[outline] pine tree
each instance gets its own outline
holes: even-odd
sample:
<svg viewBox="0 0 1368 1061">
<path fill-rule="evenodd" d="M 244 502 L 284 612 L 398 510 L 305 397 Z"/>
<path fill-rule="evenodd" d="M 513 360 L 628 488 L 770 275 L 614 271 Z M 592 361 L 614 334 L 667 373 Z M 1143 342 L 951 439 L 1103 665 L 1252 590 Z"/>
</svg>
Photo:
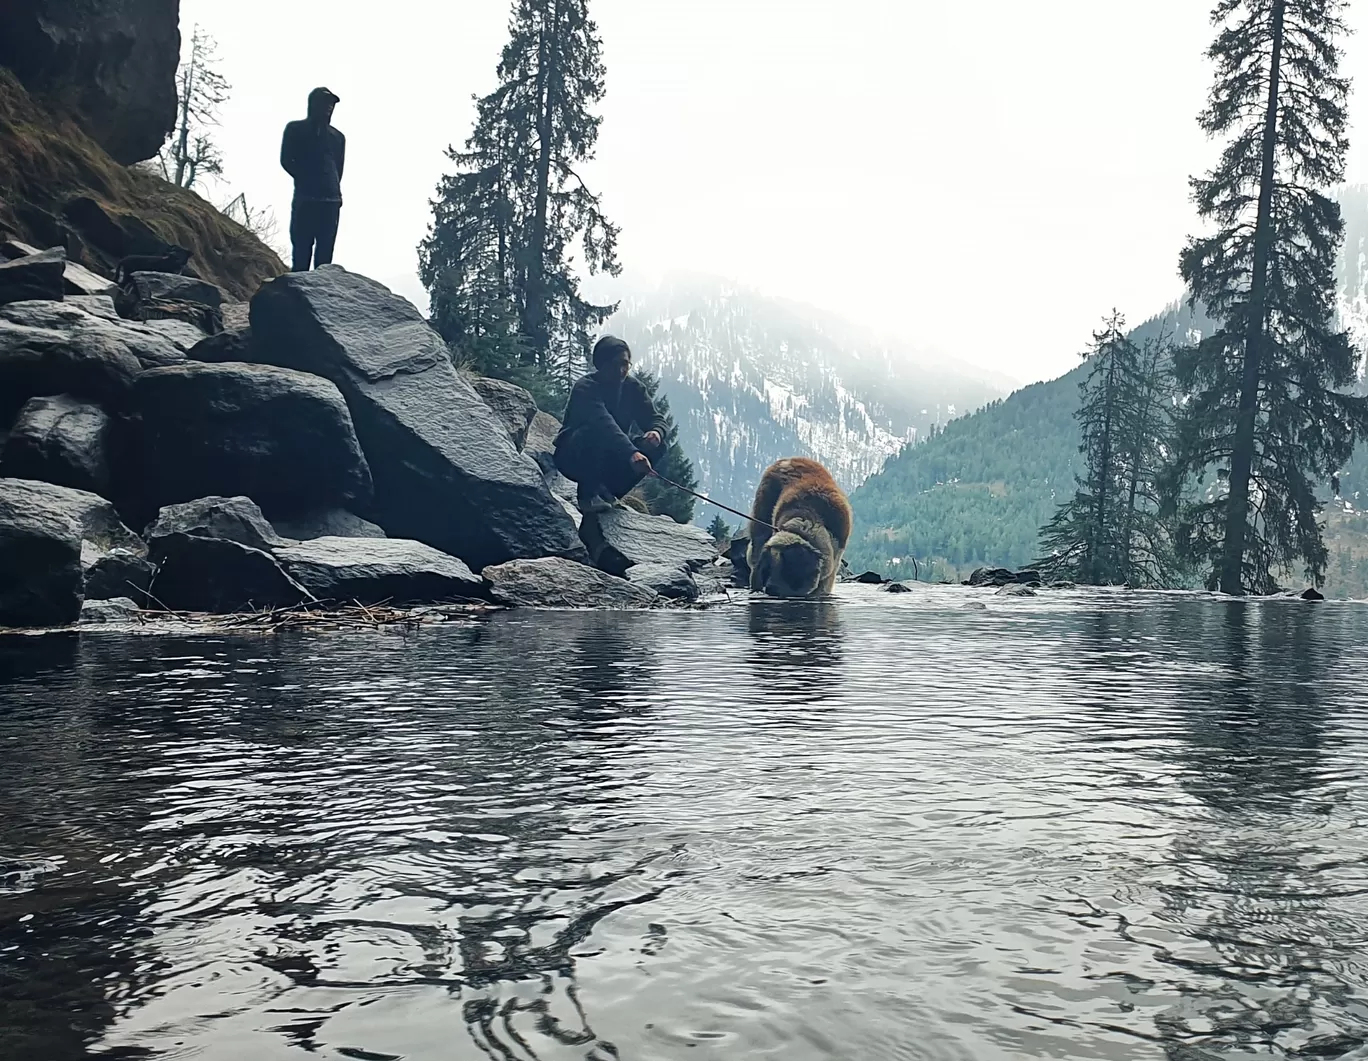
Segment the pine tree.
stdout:
<svg viewBox="0 0 1368 1061">
<path fill-rule="evenodd" d="M 597 28 L 588 15 L 587 0 L 515 0 L 508 39 L 497 69 L 498 88 L 477 101 L 477 123 L 464 152 L 448 151 L 457 171 L 441 181 L 429 235 L 420 248 L 423 281 L 431 293 L 434 322 L 461 356 L 481 370 L 508 378 L 538 376 L 544 389 L 563 396 L 584 367 L 591 334 L 617 307 L 594 304 L 582 297 L 570 257 L 576 251 L 590 272 L 620 273 L 616 252 L 617 229 L 604 215 L 599 198 L 585 184 L 576 169 L 593 157 L 601 119 L 591 111 L 604 97 L 605 74 Z"/>
<path fill-rule="evenodd" d="M 655 403 L 666 425 L 664 455 L 652 465 L 660 474 L 674 483 L 691 490 L 696 490 L 698 485 L 693 466 L 679 442 L 679 432 L 670 410 L 668 399 L 658 393 L 659 379 L 650 373 L 640 371 L 635 373 Z M 666 484 L 652 476 L 642 481 L 637 490 L 645 500 L 651 513 L 659 515 L 668 515 L 678 523 L 687 524 L 693 519 L 695 500 L 693 496 Z"/>
<path fill-rule="evenodd" d="M 1078 489 L 1041 530 L 1041 550 L 1046 554 L 1035 562 L 1038 569 L 1054 577 L 1095 584 L 1165 585 L 1173 578 L 1166 527 L 1160 519 L 1156 480 L 1167 432 L 1165 367 L 1169 336 L 1161 334 L 1139 346 L 1124 332 L 1124 318 L 1114 310 L 1084 356 L 1092 368 L 1080 386 L 1081 402 L 1075 416 L 1080 424 L 1086 471 L 1077 480 Z"/>
<path fill-rule="evenodd" d="M 717 545 L 721 547 L 729 543 L 733 535 L 732 530 L 720 514 L 714 517 L 707 530 Z"/>
<path fill-rule="evenodd" d="M 1174 373 L 1183 395 L 1168 493 L 1180 512 L 1180 537 L 1186 556 L 1209 567 L 1208 586 L 1230 594 L 1275 591 L 1276 575 L 1300 560 L 1312 581 L 1322 585 L 1327 560 L 1314 488 L 1349 458 L 1356 437 L 1368 429 L 1368 402 L 1347 392 L 1356 375 L 1356 357 L 1335 316 L 1335 265 L 1343 227 L 1338 205 L 1322 192 L 1343 179 L 1348 81 L 1338 74 L 1341 0 L 1219 0 L 1211 18 L 1220 31 L 1208 54 L 1217 64 L 1216 82 L 1201 127 L 1228 142 L 1216 169 L 1191 183 L 1200 215 L 1216 224 L 1215 233 L 1188 241 L 1179 261 L 1194 304 L 1199 300 L 1222 325 L 1193 348 L 1175 354 Z M 1193 494 L 1212 468 L 1225 483 Z"/>
</svg>

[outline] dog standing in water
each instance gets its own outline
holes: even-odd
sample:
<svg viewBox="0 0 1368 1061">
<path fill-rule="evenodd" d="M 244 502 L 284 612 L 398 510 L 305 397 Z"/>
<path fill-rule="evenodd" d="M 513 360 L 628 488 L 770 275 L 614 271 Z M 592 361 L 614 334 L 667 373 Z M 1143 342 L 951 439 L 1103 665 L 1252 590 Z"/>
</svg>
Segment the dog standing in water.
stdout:
<svg viewBox="0 0 1368 1061">
<path fill-rule="evenodd" d="M 778 597 L 800 598 L 828 594 L 832 590 L 852 527 L 852 513 L 848 500 L 827 469 L 817 461 L 797 457 L 778 460 L 765 471 L 756 492 L 750 520 L 747 558 L 750 568 L 750 588 Z"/>
</svg>

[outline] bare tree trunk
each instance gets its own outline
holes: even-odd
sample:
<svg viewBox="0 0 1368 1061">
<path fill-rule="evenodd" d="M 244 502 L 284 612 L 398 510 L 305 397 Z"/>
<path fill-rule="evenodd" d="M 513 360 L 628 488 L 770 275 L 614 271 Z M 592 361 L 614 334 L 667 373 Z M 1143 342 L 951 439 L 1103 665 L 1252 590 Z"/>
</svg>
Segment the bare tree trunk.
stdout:
<svg viewBox="0 0 1368 1061">
<path fill-rule="evenodd" d="M 546 241 L 553 125 L 553 107 L 551 101 L 555 76 L 555 36 L 559 28 L 560 0 L 552 0 L 550 25 L 543 22 L 539 51 L 538 88 L 538 123 L 539 151 L 537 165 L 535 207 L 532 232 L 529 244 L 529 270 L 526 296 L 527 300 L 525 323 L 529 349 L 524 356 L 528 359 L 539 359 L 546 368 L 549 354 L 548 300 L 545 278 L 545 247 Z"/>
<path fill-rule="evenodd" d="M 1233 595 L 1244 594 L 1243 567 L 1249 504 L 1249 488 L 1253 467 L 1256 419 L 1261 378 L 1261 350 L 1266 329 L 1267 308 L 1266 303 L 1267 281 L 1273 240 L 1272 201 L 1275 176 L 1275 155 L 1280 72 L 1284 31 L 1285 0 L 1274 0 L 1272 11 L 1273 26 L 1268 95 L 1263 134 L 1259 198 L 1239 403 L 1232 452 L 1220 581 L 1220 591 Z"/>
<path fill-rule="evenodd" d="M 189 161 L 189 146 L 190 116 L 197 62 L 199 57 L 199 40 L 197 31 L 192 37 L 191 56 L 181 93 L 180 106 L 180 119 L 175 157 L 176 164 L 174 184 L 181 187 L 188 187 L 185 178 Z M 191 183 L 195 177 L 191 170 Z"/>
</svg>

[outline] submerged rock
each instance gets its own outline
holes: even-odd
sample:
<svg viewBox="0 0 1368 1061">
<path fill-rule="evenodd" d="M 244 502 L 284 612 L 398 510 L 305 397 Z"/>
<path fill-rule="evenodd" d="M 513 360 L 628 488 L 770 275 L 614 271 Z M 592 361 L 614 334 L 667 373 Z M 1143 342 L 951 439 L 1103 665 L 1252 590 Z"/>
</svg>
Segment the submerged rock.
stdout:
<svg viewBox="0 0 1368 1061">
<path fill-rule="evenodd" d="M 660 599 L 654 591 L 569 559 L 554 557 L 528 560 L 516 560 L 486 567 L 482 573 L 489 585 L 494 602 L 517 607 L 542 607 L 632 609 L 652 606 Z"/>
<path fill-rule="evenodd" d="M 854 577 L 850 580 L 858 584 L 875 585 L 891 584 L 889 580 L 879 573 L 872 571 L 866 571 Z"/>
<path fill-rule="evenodd" d="M 886 592 L 895 593 L 905 593 L 913 591 L 913 587 L 906 582 L 902 581 L 891 581 L 884 584 L 883 588 Z"/>
<path fill-rule="evenodd" d="M 301 372 L 265 365 L 189 363 L 146 371 L 137 378 L 133 397 L 142 422 L 139 434 L 139 482 L 133 487 L 143 513 L 205 495 L 246 495 L 269 510 L 368 503 L 371 495 L 370 472 L 342 396 L 330 381 Z"/>
<path fill-rule="evenodd" d="M 64 274 L 65 266 L 65 251 L 59 247 L 10 261 L 0 261 L 0 305 L 27 300 L 62 300 L 65 290 Z"/>
<path fill-rule="evenodd" d="M 687 567 L 696 570 L 711 562 L 717 554 L 717 547 L 710 535 L 701 529 L 690 525 L 677 523 L 668 516 L 653 516 L 625 508 L 616 507 L 585 516 L 579 531 L 595 565 L 611 574 L 622 576 L 633 566 L 643 564 Z"/>
<path fill-rule="evenodd" d="M 110 426 L 109 418 L 99 407 L 67 395 L 33 397 L 22 407 L 0 454 L 0 476 L 38 480 L 104 495 L 108 493 L 110 484 L 108 453 Z"/>
<path fill-rule="evenodd" d="M 700 597 L 700 587 L 687 565 L 653 564 L 634 565 L 626 573 L 627 581 L 645 587 L 668 599 L 693 601 Z"/>
<path fill-rule="evenodd" d="M 274 554 L 288 574 L 318 598 L 369 604 L 389 601 L 398 604 L 489 597 L 484 581 L 459 560 L 414 540 L 323 537 L 276 547 Z"/>
<path fill-rule="evenodd" d="M 535 401 L 528 391 L 508 381 L 482 376 L 467 376 L 466 379 L 504 427 L 517 450 L 523 451 L 532 422 L 538 412 Z"/>
<path fill-rule="evenodd" d="M 1322 592 L 1314 588 L 1308 588 L 1299 595 L 1301 600 L 1312 601 L 1324 601 L 1326 598 Z"/>
<path fill-rule="evenodd" d="M 345 397 L 375 480 L 374 518 L 392 536 L 419 540 L 479 568 L 517 557 L 585 555 L 569 516 L 550 492 L 535 464 L 517 451 L 500 422 L 452 364 L 445 344 L 410 303 L 373 281 L 330 264 L 314 271 L 287 274 L 264 284 L 251 303 L 251 324 L 257 356 L 272 363 L 315 373 L 333 381 Z"/>
<path fill-rule="evenodd" d="M 87 599 L 80 609 L 79 622 L 83 624 L 96 624 L 137 621 L 140 611 L 139 605 L 126 596 L 97 600 Z"/>
<path fill-rule="evenodd" d="M 1001 596 L 1024 597 L 1032 597 L 1037 595 L 1035 590 L 1028 585 L 1014 583 L 1002 587 L 998 590 L 996 595 Z"/>
<path fill-rule="evenodd" d="M 293 606 L 312 599 L 312 595 L 284 571 L 271 554 L 226 539 L 204 537 L 182 533 L 169 533 L 153 538 L 151 557 L 158 569 L 151 591 L 157 601 L 170 609 L 224 614 L 249 610 Z"/>
<path fill-rule="evenodd" d="M 325 508 L 296 514 L 271 521 L 275 532 L 283 538 L 303 541 L 326 537 L 359 538 L 385 538 L 386 534 L 382 528 L 344 509 L 336 508 Z"/>
<path fill-rule="evenodd" d="M 974 570 L 964 584 L 976 587 L 999 587 L 1014 583 L 1016 579 L 1015 573 L 1007 569 L 981 567 Z"/>
<path fill-rule="evenodd" d="M 145 535 L 150 543 L 172 534 L 180 534 L 229 540 L 259 550 L 269 552 L 276 547 L 287 544 L 267 520 L 253 500 L 244 496 L 223 497 L 213 496 L 163 507 L 154 523 L 146 529 Z"/>
</svg>

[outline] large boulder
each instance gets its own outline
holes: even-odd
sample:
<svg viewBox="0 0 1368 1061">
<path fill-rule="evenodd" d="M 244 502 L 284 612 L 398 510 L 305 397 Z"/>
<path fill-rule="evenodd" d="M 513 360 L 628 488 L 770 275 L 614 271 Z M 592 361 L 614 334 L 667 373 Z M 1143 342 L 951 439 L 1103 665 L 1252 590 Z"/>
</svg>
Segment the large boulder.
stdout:
<svg viewBox="0 0 1368 1061">
<path fill-rule="evenodd" d="M 33 397 L 22 408 L 0 452 L 0 476 L 38 480 L 105 495 L 109 489 L 108 453 L 110 428 L 109 418 L 99 407 L 67 395 Z"/>
<path fill-rule="evenodd" d="M 211 283 L 186 275 L 153 271 L 135 271 L 129 278 L 132 295 L 141 301 L 166 300 L 195 303 L 219 310 L 225 301 L 225 295 L 222 289 Z"/>
<path fill-rule="evenodd" d="M 538 607 L 628 609 L 648 607 L 658 603 L 660 598 L 653 590 L 607 574 L 597 569 L 565 558 L 552 557 L 536 559 L 521 559 L 487 567 L 481 573 L 489 584 L 492 598 L 495 602 L 514 607 Z"/>
<path fill-rule="evenodd" d="M 138 621 L 140 606 L 129 597 L 114 597 L 97 600 L 87 599 L 80 610 L 79 621 L 84 624 L 124 623 Z"/>
<path fill-rule="evenodd" d="M 0 419 L 13 415 L 31 397 L 67 393 L 117 412 L 127 406 L 135 379 L 144 368 L 181 361 L 185 356 L 164 338 L 138 324 L 107 319 L 71 303 L 27 301 L 0 307 Z"/>
<path fill-rule="evenodd" d="M 314 271 L 287 274 L 265 284 L 251 303 L 251 327 L 258 355 L 270 362 L 331 378 L 345 396 L 375 480 L 374 518 L 393 537 L 416 539 L 462 559 L 476 569 L 514 558 L 585 555 L 570 517 L 552 496 L 535 464 L 517 451 L 502 424 L 453 366 L 446 347 L 415 307 L 378 283 L 330 264 Z"/>
<path fill-rule="evenodd" d="M 77 621 L 83 600 L 83 574 L 81 562 L 81 530 L 79 522 L 72 514 L 56 507 L 30 506 L 6 488 L 7 480 L 0 480 L 0 626 L 20 627 L 65 625 Z"/>
<path fill-rule="evenodd" d="M 127 166 L 154 156 L 175 124 L 177 101 L 175 76 L 180 57 L 179 0 L 8 0 L 0 6 L 0 65 L 12 69 L 26 88 L 63 104 L 63 109 L 77 116 L 88 133 L 117 161 Z"/>
<path fill-rule="evenodd" d="M 554 464 L 554 450 L 555 440 L 561 429 L 561 422 L 549 413 L 538 411 L 533 417 L 528 427 L 523 445 L 523 452 L 535 461 L 549 480 L 556 477 L 564 478 Z"/>
<path fill-rule="evenodd" d="M 140 538 L 123 525 L 110 502 L 92 493 L 33 480 L 0 477 L 0 593 L 0 625 L 51 625 L 75 621 L 88 584 L 91 595 L 104 595 L 119 582 L 113 571 L 146 571 L 147 548 Z M 71 577 L 73 556 L 75 579 Z"/>
<path fill-rule="evenodd" d="M 61 300 L 65 292 L 64 272 L 65 262 L 65 251 L 61 248 L 54 249 L 8 261 L 0 262 L 0 305 L 27 300 Z"/>
<path fill-rule="evenodd" d="M 345 509 L 327 508 L 292 514 L 286 517 L 272 521 L 275 532 L 283 538 L 303 541 L 326 537 L 355 538 L 387 538 L 383 529 Z"/>
<path fill-rule="evenodd" d="M 226 539 L 171 532 L 153 539 L 151 556 L 158 569 L 150 591 L 156 602 L 172 610 L 205 612 L 221 614 L 297 605 L 312 599 L 312 595 L 285 572 L 271 554 Z"/>
<path fill-rule="evenodd" d="M 110 314 L 114 316 L 113 295 L 118 286 L 111 280 L 75 262 L 66 260 L 63 271 L 64 292 L 67 298 L 108 297 Z M 0 258 L 11 260 L 43 254 L 39 248 L 16 240 L 0 241 Z M 65 249 L 60 247 L 55 249 L 65 255 Z"/>
<path fill-rule="evenodd" d="M 84 543 L 82 551 L 84 574 L 84 588 L 86 601 L 111 599 L 131 595 L 145 603 L 157 569 L 146 556 L 146 550 L 137 550 L 124 546 L 113 547 L 106 550 L 95 549 L 88 543 Z"/>
<path fill-rule="evenodd" d="M 532 395 L 523 388 L 507 381 L 485 376 L 464 376 L 507 431 L 515 446 L 519 451 L 523 450 L 531 424 L 538 411 Z"/>
<path fill-rule="evenodd" d="M 332 383 L 317 376 L 268 365 L 188 363 L 145 371 L 135 379 L 134 404 L 140 417 L 138 483 L 129 485 L 142 512 L 149 515 L 166 504 L 187 501 L 206 494 L 246 495 L 269 511 L 294 511 L 315 506 L 368 504 L 371 494 L 370 472 L 341 394 Z"/>
<path fill-rule="evenodd" d="M 227 497 L 212 496 L 163 507 L 154 522 L 143 532 L 149 543 L 174 534 L 229 540 L 257 550 L 269 552 L 287 542 L 266 519 L 257 505 L 250 498 L 241 496 Z"/>
<path fill-rule="evenodd" d="M 485 583 L 461 561 L 414 540 L 323 537 L 277 547 L 273 553 L 287 573 L 319 599 L 368 604 L 391 601 L 397 604 L 488 597 Z"/>
<path fill-rule="evenodd" d="M 717 548 L 711 536 L 700 528 L 678 523 L 666 516 L 654 516 L 623 507 L 614 507 L 586 515 L 580 527 L 580 534 L 589 551 L 595 565 L 611 574 L 622 576 L 634 565 L 653 564 L 669 566 L 684 566 L 696 570 L 711 562 L 717 554 Z"/>
</svg>

